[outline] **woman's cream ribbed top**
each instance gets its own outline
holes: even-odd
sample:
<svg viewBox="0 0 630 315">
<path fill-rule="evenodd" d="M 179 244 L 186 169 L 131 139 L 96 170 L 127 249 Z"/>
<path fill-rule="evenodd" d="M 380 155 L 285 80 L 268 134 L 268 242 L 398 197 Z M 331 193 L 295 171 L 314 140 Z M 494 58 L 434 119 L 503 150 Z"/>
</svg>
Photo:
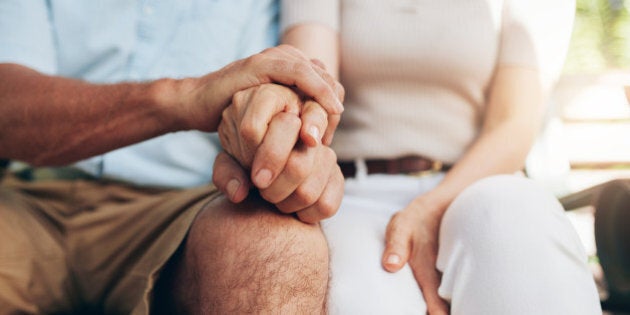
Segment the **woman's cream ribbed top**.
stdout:
<svg viewBox="0 0 630 315">
<path fill-rule="evenodd" d="M 284 0 L 282 6 L 282 30 L 301 23 L 320 23 L 339 31 L 341 43 L 341 81 L 346 89 L 345 111 L 332 145 L 341 161 L 359 158 L 389 158 L 415 154 L 452 163 L 458 159 L 477 136 L 482 122 L 488 88 L 496 68 L 501 65 L 513 65 L 529 67 L 538 71 L 543 85 L 548 90 L 561 70 L 570 36 L 574 12 L 574 1 L 567 0 Z"/>
</svg>

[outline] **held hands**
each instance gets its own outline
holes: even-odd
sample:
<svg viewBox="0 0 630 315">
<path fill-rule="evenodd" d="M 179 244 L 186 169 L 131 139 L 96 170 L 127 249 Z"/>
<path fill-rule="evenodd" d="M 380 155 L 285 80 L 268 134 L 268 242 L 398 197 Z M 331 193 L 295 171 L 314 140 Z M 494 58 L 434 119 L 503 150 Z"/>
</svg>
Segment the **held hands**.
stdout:
<svg viewBox="0 0 630 315">
<path fill-rule="evenodd" d="M 280 211 L 287 213 L 296 213 L 299 219 L 308 223 L 314 223 L 333 215 L 339 207 L 343 193 L 343 177 L 336 163 L 336 154 L 326 144 L 330 143 L 339 118 L 336 114 L 329 114 L 317 103 L 313 101 L 302 102 L 301 98 L 290 88 L 273 84 L 266 84 L 236 93 L 232 99 L 232 103 L 223 113 L 221 123 L 218 129 L 222 145 L 229 155 L 223 153 L 216 159 L 213 180 L 219 189 L 225 192 L 233 202 L 240 202 L 246 197 L 252 184 L 258 188 L 263 198 L 277 206 Z M 241 169 L 239 165 L 251 170 L 251 178 Z M 343 98 L 343 89 L 337 89 L 337 96 Z"/>
<path fill-rule="evenodd" d="M 206 131 L 215 131 L 219 123 L 221 111 L 227 106 L 237 92 L 253 87 L 268 83 L 276 83 L 295 88 L 320 104 L 330 115 L 339 115 L 343 110 L 342 99 L 343 89 L 339 83 L 324 69 L 322 64 L 316 60 L 309 60 L 300 50 L 288 45 L 280 45 L 263 51 L 250 57 L 236 61 L 215 72 L 202 77 L 182 80 L 178 93 L 174 98 L 179 100 L 172 113 L 185 122 L 186 129 L 194 129 Z M 186 95 L 183 98 L 177 95 Z"/>
<path fill-rule="evenodd" d="M 441 277 L 439 272 L 436 268 L 439 228 L 443 212 L 433 210 L 419 198 L 394 215 L 387 226 L 386 237 L 386 248 L 382 260 L 383 267 L 390 272 L 397 272 L 408 262 L 420 287 L 427 305 L 428 315 L 444 315 L 449 314 L 448 304 L 437 295 Z"/>
</svg>

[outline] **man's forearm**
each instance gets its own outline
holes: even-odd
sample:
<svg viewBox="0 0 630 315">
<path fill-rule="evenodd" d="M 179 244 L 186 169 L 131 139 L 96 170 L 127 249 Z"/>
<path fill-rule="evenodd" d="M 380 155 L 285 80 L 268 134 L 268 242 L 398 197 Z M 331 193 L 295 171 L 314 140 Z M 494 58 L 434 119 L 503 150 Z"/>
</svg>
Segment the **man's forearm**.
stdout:
<svg viewBox="0 0 630 315">
<path fill-rule="evenodd" d="M 99 154 L 169 132 L 188 128 L 182 118 L 177 116 L 179 103 L 184 101 L 181 96 L 185 94 L 186 82 L 166 79 L 145 83 L 126 83 L 107 85 L 97 85 L 65 78 L 46 76 L 24 67 L 11 64 L 0 64 L 0 158 L 18 159 L 37 165 L 61 165 Z"/>
<path fill-rule="evenodd" d="M 210 73 L 202 77 L 179 80 L 164 79 L 147 83 L 127 83 L 104 85 L 97 85 L 65 78 L 46 76 L 28 68 L 13 64 L 0 64 L 0 157 L 23 160 L 35 165 L 56 165 L 65 164 L 173 131 L 194 129 L 205 131 L 216 131 L 221 118 L 221 113 L 238 91 L 262 84 L 273 82 L 295 87 L 316 100 L 332 115 L 338 115 L 343 111 L 341 87 L 332 77 L 294 48 L 285 45 L 268 49 L 247 58 L 236 61 L 215 72 Z"/>
</svg>

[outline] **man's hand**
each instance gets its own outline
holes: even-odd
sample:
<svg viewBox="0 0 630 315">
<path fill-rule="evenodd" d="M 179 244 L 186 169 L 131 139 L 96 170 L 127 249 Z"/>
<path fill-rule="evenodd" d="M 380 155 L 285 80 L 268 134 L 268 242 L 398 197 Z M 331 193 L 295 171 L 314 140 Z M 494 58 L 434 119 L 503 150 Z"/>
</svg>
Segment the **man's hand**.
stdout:
<svg viewBox="0 0 630 315">
<path fill-rule="evenodd" d="M 388 225 L 386 233 L 386 248 L 383 255 L 382 264 L 385 269 L 390 272 L 397 272 L 408 262 L 422 291 L 427 306 L 428 314 L 433 315 L 444 315 L 449 314 L 448 304 L 437 295 L 441 279 L 440 273 L 436 268 L 439 228 L 442 216 L 440 212 L 431 210 L 428 206 L 424 205 L 422 199 L 416 199 L 404 209 L 394 215 Z"/>
<path fill-rule="evenodd" d="M 316 223 L 335 214 L 340 206 L 344 190 L 344 179 L 336 160 L 336 155 L 328 146 L 320 145 L 313 147 L 298 144 L 296 148 L 290 153 L 284 168 L 278 176 L 272 180 L 268 186 L 258 187 L 264 199 L 276 205 L 281 212 L 288 213 L 295 213 L 301 221 L 308 223 Z"/>
<path fill-rule="evenodd" d="M 198 78 L 173 79 L 167 78 L 149 82 L 142 82 L 107 84 L 95 84 L 73 79 L 45 75 L 21 65 L 0 63 L 0 126 L 11 128 L 11 137 L 0 137 L 0 158 L 15 159 L 25 161 L 33 165 L 63 165 L 168 133 L 185 130 L 216 131 L 221 119 L 221 114 L 236 92 L 265 83 L 276 82 L 299 89 L 301 93 L 318 101 L 329 115 L 339 115 L 343 109 L 341 103 L 342 88 L 317 62 L 311 61 L 295 48 L 285 45 L 269 49 L 245 59 L 237 61 L 217 71 Z M 306 138 L 305 143 L 313 144 Z"/>
<path fill-rule="evenodd" d="M 219 115 L 214 115 L 218 110 L 219 114 L 229 103 L 237 92 L 267 83 L 278 83 L 290 87 L 294 87 L 307 97 L 315 100 L 331 115 L 339 115 L 343 110 L 343 87 L 315 60 L 310 60 L 298 50 L 289 45 L 282 45 L 277 47 L 270 48 L 248 58 L 236 61 L 226 66 L 218 71 L 196 79 L 190 79 L 184 88 L 190 91 L 189 96 L 183 104 L 183 108 L 178 109 L 180 114 L 186 115 L 185 119 L 190 119 L 189 126 L 193 129 L 209 131 L 214 131 L 219 122 Z"/>
</svg>

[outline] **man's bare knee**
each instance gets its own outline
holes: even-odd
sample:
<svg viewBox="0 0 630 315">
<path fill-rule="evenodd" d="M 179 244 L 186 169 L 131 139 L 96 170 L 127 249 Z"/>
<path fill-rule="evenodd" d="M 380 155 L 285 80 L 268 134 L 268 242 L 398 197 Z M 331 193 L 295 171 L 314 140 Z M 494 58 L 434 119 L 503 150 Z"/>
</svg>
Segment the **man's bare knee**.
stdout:
<svg viewBox="0 0 630 315">
<path fill-rule="evenodd" d="M 210 204 L 197 218 L 191 229 L 184 252 L 182 278 L 177 280 L 189 283 L 186 303 L 194 312 L 209 313 L 264 312 L 297 313 L 320 313 L 324 308 L 328 283 L 328 247 L 319 226 L 305 224 L 288 215 L 283 215 L 273 210 L 258 199 L 251 199 L 242 204 L 234 205 L 222 198 Z"/>
</svg>

